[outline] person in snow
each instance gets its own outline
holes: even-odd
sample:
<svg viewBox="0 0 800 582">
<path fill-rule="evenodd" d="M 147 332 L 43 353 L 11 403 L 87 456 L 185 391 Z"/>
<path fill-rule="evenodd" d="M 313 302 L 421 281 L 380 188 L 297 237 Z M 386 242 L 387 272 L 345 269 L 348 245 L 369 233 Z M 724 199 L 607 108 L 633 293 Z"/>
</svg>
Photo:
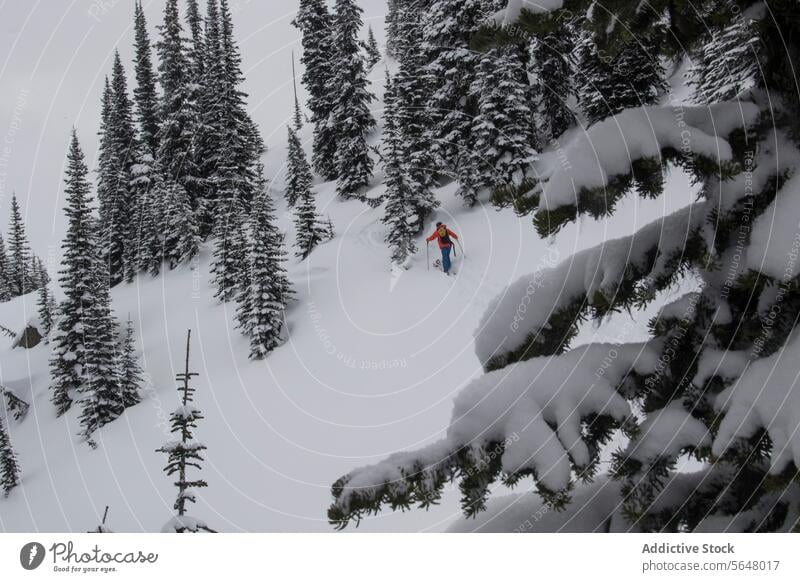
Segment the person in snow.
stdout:
<svg viewBox="0 0 800 582">
<path fill-rule="evenodd" d="M 444 273 L 448 274 L 451 267 L 450 255 L 453 245 L 452 239 L 458 240 L 458 236 L 445 225 L 441 222 L 436 222 L 436 229 L 433 234 L 425 240 L 429 243 L 437 239 L 439 248 L 442 254 L 442 265 Z"/>
</svg>

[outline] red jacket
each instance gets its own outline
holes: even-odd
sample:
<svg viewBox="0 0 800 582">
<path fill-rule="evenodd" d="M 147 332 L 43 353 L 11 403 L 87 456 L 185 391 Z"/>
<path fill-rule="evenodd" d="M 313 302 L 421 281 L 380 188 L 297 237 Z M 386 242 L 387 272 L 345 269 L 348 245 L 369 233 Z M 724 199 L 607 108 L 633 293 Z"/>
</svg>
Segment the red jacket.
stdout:
<svg viewBox="0 0 800 582">
<path fill-rule="evenodd" d="M 440 238 L 438 232 L 440 228 L 444 228 L 451 239 L 458 239 L 457 235 L 444 225 L 440 226 L 442 227 L 437 227 L 433 234 L 426 239 L 427 243 L 437 239 L 439 249 L 446 248 L 452 246 L 452 243 L 449 244 L 444 242 L 441 236 Z"/>
</svg>

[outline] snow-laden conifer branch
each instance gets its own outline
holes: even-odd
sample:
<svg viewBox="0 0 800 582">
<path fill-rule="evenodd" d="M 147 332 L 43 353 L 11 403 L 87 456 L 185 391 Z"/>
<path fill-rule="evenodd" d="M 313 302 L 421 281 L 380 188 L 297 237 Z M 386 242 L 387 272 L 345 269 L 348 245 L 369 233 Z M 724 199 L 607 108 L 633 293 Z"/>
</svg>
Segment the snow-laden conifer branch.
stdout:
<svg viewBox="0 0 800 582">
<path fill-rule="evenodd" d="M 446 483 L 458 480 L 465 514 L 473 515 L 484 509 L 490 486 L 500 480 L 511 486 L 526 476 L 533 476 L 541 495 L 557 505 L 566 504 L 574 472 L 584 479 L 594 474 L 600 448 L 629 417 L 632 409 L 618 391 L 630 369 L 643 377 L 655 370 L 658 353 L 648 344 L 595 344 L 576 349 L 564 355 L 536 358 L 488 373 L 467 385 L 456 398 L 451 422 L 446 438 L 419 451 L 394 455 L 375 465 L 354 471 L 333 485 L 334 503 L 329 510 L 329 520 L 340 528 L 388 505 L 392 508 L 425 507 L 437 502 Z"/>
</svg>

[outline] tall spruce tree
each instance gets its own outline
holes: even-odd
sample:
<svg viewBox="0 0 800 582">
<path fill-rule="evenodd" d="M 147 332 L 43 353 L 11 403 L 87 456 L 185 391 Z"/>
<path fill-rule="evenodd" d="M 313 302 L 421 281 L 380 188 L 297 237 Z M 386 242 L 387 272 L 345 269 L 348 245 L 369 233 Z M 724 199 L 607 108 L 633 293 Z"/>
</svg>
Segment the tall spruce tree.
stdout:
<svg viewBox="0 0 800 582">
<path fill-rule="evenodd" d="M 457 173 L 459 164 L 470 164 L 472 144 L 471 128 L 476 106 L 475 99 L 469 90 L 477 74 L 481 54 L 470 49 L 470 39 L 493 4 L 491 0 L 434 0 L 428 10 L 421 11 L 416 7 L 421 0 L 408 3 L 408 9 L 400 12 L 404 21 L 421 12 L 423 16 L 422 29 L 424 35 L 422 44 L 423 58 L 431 84 L 426 101 L 431 116 L 430 131 L 431 152 L 440 171 Z M 415 25 L 406 23 L 401 30 L 401 37 L 413 32 Z"/>
<path fill-rule="evenodd" d="M 163 93 L 161 103 L 161 124 L 158 136 L 159 148 L 157 158 L 160 167 L 167 177 L 178 182 L 186 189 L 194 203 L 199 196 L 202 183 L 200 172 L 195 163 L 194 140 L 199 124 L 198 106 L 194 99 L 192 72 L 178 9 L 178 0 L 166 0 L 163 23 L 159 28 L 161 36 L 158 45 L 160 83 Z"/>
<path fill-rule="evenodd" d="M 133 108 L 127 92 L 127 82 L 124 69 L 118 52 L 115 52 L 111 84 L 110 102 L 107 115 L 103 121 L 100 158 L 102 162 L 100 170 L 105 175 L 101 177 L 104 182 L 103 196 L 99 199 L 102 230 L 102 251 L 108 264 L 111 286 L 116 285 L 124 279 L 126 270 L 132 267 L 125 262 L 133 259 L 130 251 L 126 252 L 126 247 L 134 242 L 135 228 L 131 221 L 132 211 L 137 202 L 134 198 L 137 190 L 132 186 L 133 174 L 132 169 L 136 162 L 138 149 L 133 120 Z"/>
<path fill-rule="evenodd" d="M 132 322 L 129 316 L 124 331 L 121 345 L 119 349 L 119 384 L 122 402 L 122 406 L 126 409 L 141 402 L 141 394 L 140 389 L 142 381 L 142 370 L 139 364 L 135 349 L 135 339 L 134 334 L 135 330 Z"/>
<path fill-rule="evenodd" d="M 796 159 L 782 169 L 776 160 L 797 147 L 799 99 L 784 59 L 800 54 L 794 3 L 778 2 L 758 23 L 761 77 L 747 100 L 676 109 L 673 103 L 641 110 L 639 98 L 617 113 L 618 124 L 599 123 L 565 139 L 566 164 L 560 162 L 542 182 L 518 192 L 540 235 L 550 236 L 585 213 L 600 218 L 614 213 L 614 201 L 634 189 L 647 196 L 665 195 L 663 175 L 667 164 L 701 184 L 696 202 L 637 230 L 633 235 L 601 243 L 536 273 L 536 299 L 531 301 L 531 277 L 526 276 L 502 291 L 486 310 L 475 337 L 476 353 L 486 371 L 456 397 L 452 421 L 442 440 L 416 452 L 396 454 L 382 462 L 347 474 L 332 486 L 334 501 L 327 516 L 338 528 L 385 507 L 428 507 L 439 499 L 446 484 L 458 481 L 464 514 L 482 518 L 457 524 L 455 530 L 578 531 L 686 532 L 691 531 L 797 531 L 800 488 L 796 478 L 800 455 L 795 436 L 800 427 L 795 358 L 800 354 L 800 264 L 786 258 L 796 244 Z M 578 0 L 543 14 L 524 13 L 513 29 L 484 29 L 491 46 L 515 41 L 520 30 L 535 36 L 548 32 L 564 18 L 583 12 L 594 45 L 614 62 L 623 59 L 630 41 L 663 26 L 667 31 L 652 58 L 670 59 L 682 48 L 696 51 L 705 40 L 704 26 L 723 31 L 738 13 L 723 9 L 701 22 L 689 2 L 655 1 L 643 12 L 637 3 L 617 2 L 612 10 L 596 10 L 593 0 Z M 625 309 L 640 313 L 677 285 L 691 282 L 692 290 L 663 305 L 649 325 L 649 338 L 640 342 L 569 346 L 588 317 L 606 326 L 605 317 Z M 536 491 L 492 508 L 486 504 L 498 482 L 514 486 L 530 478 Z M 711 130 L 710 146 L 679 153 L 680 135 L 698 135 Z M 612 453 L 607 475 L 599 475 L 601 455 L 614 437 L 628 441 Z M 699 463 L 690 473 L 679 468 L 690 455 Z M 634 92 L 650 94 L 654 84 L 641 84 Z M 609 87 L 618 82 L 612 67 Z M 518 306 L 529 305 L 522 317 Z"/>
<path fill-rule="evenodd" d="M 85 344 L 84 365 L 82 372 L 83 382 L 78 391 L 79 395 L 81 435 L 93 449 L 97 445 L 92 437 L 96 430 L 118 418 L 124 410 L 125 401 L 120 381 L 119 348 L 117 341 L 118 323 L 111 309 L 110 284 L 110 274 L 108 270 L 108 264 L 101 256 L 97 256 L 93 262 L 93 269 L 90 290 L 92 302 L 86 309 L 84 317 L 84 340 Z"/>
<path fill-rule="evenodd" d="M 256 199 L 249 223 L 250 234 L 247 257 L 248 273 L 247 284 L 238 298 L 237 320 L 240 330 L 250 339 L 250 359 L 262 359 L 284 341 L 284 311 L 293 293 L 289 279 L 283 265 L 285 254 L 283 247 L 283 236 L 276 226 L 273 205 L 269 195 L 264 191 Z"/>
<path fill-rule="evenodd" d="M 384 103 L 384 124 L 382 141 L 386 194 L 386 204 L 382 221 L 387 228 L 386 241 L 390 248 L 392 264 L 402 267 L 407 267 L 410 259 L 416 251 L 415 237 L 419 233 L 416 224 L 418 220 L 415 202 L 415 194 L 410 185 L 405 168 L 405 146 L 398 122 L 398 101 L 396 95 L 396 88 L 387 69 Z"/>
<path fill-rule="evenodd" d="M 46 283 L 39 288 L 39 295 L 37 304 L 38 310 L 38 316 L 41 327 L 40 332 L 44 339 L 42 340 L 47 344 L 50 340 L 50 335 L 53 329 L 57 306 L 54 298 Z"/>
<path fill-rule="evenodd" d="M 33 291 L 33 282 L 31 276 L 30 265 L 31 255 L 30 248 L 16 195 L 14 194 L 11 201 L 11 209 L 8 233 L 8 276 L 13 296 L 21 295 Z"/>
<path fill-rule="evenodd" d="M 334 43 L 333 36 L 334 26 L 333 19 L 328 10 L 325 0 L 300 0 L 298 10 L 292 24 L 301 31 L 303 51 L 301 58 L 304 69 L 302 80 L 308 93 L 308 105 L 312 113 L 312 121 L 314 125 L 313 154 L 313 165 L 316 172 L 327 180 L 336 179 L 338 170 L 335 163 L 338 133 L 337 129 L 330 123 L 330 116 L 338 96 L 333 92 L 335 85 L 334 68 Z"/>
<path fill-rule="evenodd" d="M 202 191 L 197 204 L 198 222 L 201 237 L 205 239 L 211 234 L 215 223 L 215 206 L 218 201 L 217 187 L 215 180 L 224 147 L 220 97 L 223 91 L 223 65 L 221 39 L 221 27 L 218 0 L 207 0 L 203 48 L 203 75 L 200 79 L 199 117 L 200 125 L 195 142 L 195 157 L 198 163 L 202 182 Z"/>
<path fill-rule="evenodd" d="M 368 33 L 367 40 L 365 44 L 365 48 L 367 59 L 367 66 L 370 70 L 378 63 L 380 62 L 382 58 L 381 53 L 376 40 L 371 24 L 368 29 Z"/>
<path fill-rule="evenodd" d="M 221 193 L 222 197 L 217 206 L 218 214 L 214 232 L 214 247 L 211 268 L 216 288 L 215 296 L 222 301 L 233 300 L 247 283 L 247 256 L 246 215 L 243 203 L 235 189 L 231 188 Z M 230 177 L 229 182 L 233 183 L 234 179 Z"/>
<path fill-rule="evenodd" d="M 530 68 L 533 79 L 533 106 L 537 136 L 540 143 L 545 145 L 556 139 L 575 122 L 574 114 L 569 105 L 569 100 L 575 93 L 572 74 L 575 34 L 571 23 L 563 23 L 548 33 L 533 39 L 530 50 L 531 54 Z"/>
<path fill-rule="evenodd" d="M 433 194 L 437 164 L 431 153 L 434 148 L 429 131 L 433 121 L 427 102 L 430 92 L 430 80 L 426 72 L 422 47 L 422 31 L 420 15 L 421 2 L 414 1 L 400 7 L 398 14 L 402 39 L 399 44 L 401 53 L 399 70 L 393 82 L 393 94 L 396 116 L 395 120 L 401 141 L 403 164 L 407 186 L 413 194 L 414 211 L 405 213 L 410 229 L 418 234 L 422 231 L 426 219 L 439 203 Z"/>
<path fill-rule="evenodd" d="M 332 234 L 318 213 L 311 188 L 307 184 L 300 189 L 296 206 L 294 223 L 296 234 L 296 251 L 295 256 L 304 260 L 309 256 L 316 246 L 330 239 Z"/>
<path fill-rule="evenodd" d="M 354 0 L 337 0 L 334 24 L 333 43 L 335 51 L 333 56 L 334 64 L 330 89 L 337 99 L 328 121 L 337 133 L 337 144 L 335 161 L 337 170 L 337 194 L 344 199 L 363 199 L 363 189 L 368 185 L 372 175 L 373 165 L 367 141 L 368 134 L 376 125 L 368 105 L 375 99 L 369 91 L 364 61 L 360 53 L 358 36 L 362 23 L 361 15 L 363 11 Z"/>
<path fill-rule="evenodd" d="M 62 245 L 62 268 L 59 272 L 59 282 L 65 296 L 60 306 L 60 317 L 53 340 L 52 356 L 50 362 L 52 401 L 59 416 L 70 408 L 74 393 L 82 386 L 88 346 L 89 315 L 95 300 L 97 249 L 95 222 L 92 216 L 90 185 L 87 178 L 88 171 L 78 139 L 77 132 L 73 130 L 68 154 L 64 188 L 66 203 L 64 211 L 68 221 L 67 231 Z"/>
<path fill-rule="evenodd" d="M 139 126 L 139 134 L 141 142 L 146 146 L 145 152 L 154 158 L 158 153 L 159 111 L 157 89 L 156 85 L 157 81 L 155 72 L 153 68 L 151 43 L 141 0 L 137 0 L 135 4 L 134 22 L 135 38 L 135 68 L 136 86 L 133 91 L 136 108 L 136 116 Z"/>
<path fill-rule="evenodd" d="M 9 434 L 2 418 L 0 418 L 0 485 L 4 492 L 4 494 L 7 498 L 12 489 L 20 484 L 20 466 L 15 452 L 12 446 Z"/>
<path fill-rule="evenodd" d="M 243 210 L 247 211 L 258 186 L 258 167 L 264 146 L 255 124 L 246 111 L 246 95 L 241 89 L 243 78 L 240 55 L 234 35 L 232 16 L 227 0 L 220 0 L 216 25 L 210 18 L 206 36 L 207 69 L 205 91 L 214 91 L 213 95 L 205 92 L 203 110 L 202 151 L 212 151 L 213 155 L 205 160 L 207 165 L 203 171 L 205 183 L 205 197 L 202 204 L 200 231 L 204 237 L 210 229 L 215 234 L 218 230 L 220 217 L 225 216 L 230 212 L 228 201 L 235 196 Z"/>
<path fill-rule="evenodd" d="M 164 255 L 164 241 L 165 233 L 164 224 L 165 202 L 164 175 L 154 158 L 147 151 L 143 151 L 139 157 L 139 161 L 132 169 L 132 186 L 135 190 L 136 203 L 131 220 L 134 233 L 133 244 L 126 247 L 133 251 L 133 256 L 128 258 L 126 264 L 132 267 L 128 272 L 126 277 L 128 281 L 132 281 L 136 272 L 140 271 L 155 275 L 159 273 Z"/>
<path fill-rule="evenodd" d="M 197 427 L 197 421 L 204 419 L 201 411 L 194 405 L 193 398 L 195 390 L 191 385 L 192 378 L 199 375 L 189 369 L 189 355 L 191 330 L 187 335 L 185 371 L 176 375 L 181 403 L 170 416 L 171 432 L 178 437 L 156 450 L 167 454 L 168 460 L 164 470 L 168 476 L 176 475 L 177 479 L 175 486 L 179 489 L 174 506 L 177 515 L 167 522 L 162 531 L 174 533 L 196 533 L 202 531 L 209 532 L 213 531 L 203 522 L 187 514 L 187 502 L 196 503 L 196 490 L 208 486 L 207 482 L 199 478 L 190 478 L 188 472 L 193 469 L 201 470 L 202 452 L 208 448 L 194 438 L 193 432 Z"/>
<path fill-rule="evenodd" d="M 758 54 L 763 51 L 757 28 L 757 21 L 740 12 L 739 4 L 731 0 L 717 0 L 708 3 L 703 9 L 705 18 L 713 18 L 715 13 L 721 10 L 732 11 L 738 15 L 722 27 L 710 29 L 696 51 L 690 76 L 690 81 L 694 89 L 696 101 L 712 103 L 734 99 L 743 92 L 757 85 L 760 72 Z"/>
<path fill-rule="evenodd" d="M 490 49 L 483 55 L 473 89 L 477 96 L 477 113 L 473 121 L 474 151 L 477 183 L 481 189 L 491 190 L 509 184 L 519 186 L 530 176 L 532 164 L 537 160 L 537 153 L 534 148 L 533 119 L 529 103 L 530 91 L 521 48 L 513 45 L 509 45 Z"/>
<path fill-rule="evenodd" d="M 287 204 L 293 208 L 304 191 L 310 189 L 313 179 L 312 173 L 306 157 L 305 152 L 298 136 L 295 128 L 288 127 L 288 147 L 286 171 L 286 184 L 285 195 Z"/>
<path fill-rule="evenodd" d="M 665 71 L 658 57 L 656 38 L 658 35 L 657 28 L 624 43 L 615 54 L 599 50 L 595 36 L 587 31 L 582 34 L 577 46 L 577 73 L 576 80 L 579 104 L 590 125 L 632 107 L 655 104 L 666 89 Z"/>
<path fill-rule="evenodd" d="M 192 208 L 186 189 L 177 182 L 167 180 L 164 191 L 163 244 L 163 259 L 167 261 L 171 269 L 190 261 L 198 254 L 200 241 L 199 228 L 196 215 Z"/>
<path fill-rule="evenodd" d="M 13 297 L 12 289 L 13 289 L 12 283 L 9 277 L 9 259 L 7 254 L 4 240 L 1 234 L 0 236 L 0 301 L 7 301 Z"/>
<path fill-rule="evenodd" d="M 386 44 L 386 54 L 398 60 L 397 44 L 399 39 L 398 25 L 399 27 L 398 8 L 404 0 L 388 0 L 387 7 L 387 12 L 385 18 Z"/>
</svg>

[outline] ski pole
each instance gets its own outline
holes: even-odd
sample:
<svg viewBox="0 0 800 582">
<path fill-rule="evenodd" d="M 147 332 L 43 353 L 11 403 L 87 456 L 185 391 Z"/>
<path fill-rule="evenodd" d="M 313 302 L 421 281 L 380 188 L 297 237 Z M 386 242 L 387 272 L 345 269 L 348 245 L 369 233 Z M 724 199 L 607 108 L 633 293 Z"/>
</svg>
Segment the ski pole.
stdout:
<svg viewBox="0 0 800 582">
<path fill-rule="evenodd" d="M 426 245 L 426 262 L 428 272 L 430 270 L 429 251 L 429 242 L 427 242 Z"/>
</svg>

